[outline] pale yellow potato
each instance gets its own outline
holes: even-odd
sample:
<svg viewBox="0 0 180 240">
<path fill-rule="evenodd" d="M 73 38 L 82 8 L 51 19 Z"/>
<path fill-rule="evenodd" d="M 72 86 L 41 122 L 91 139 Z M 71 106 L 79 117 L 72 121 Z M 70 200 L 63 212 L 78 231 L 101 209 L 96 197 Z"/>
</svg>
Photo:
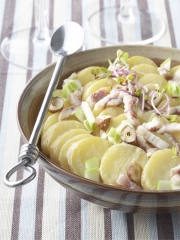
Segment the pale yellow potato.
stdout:
<svg viewBox="0 0 180 240">
<path fill-rule="evenodd" d="M 67 154 L 68 150 L 72 147 L 73 144 L 78 142 L 83 139 L 88 138 L 93 136 L 90 134 L 79 134 L 81 135 L 74 136 L 74 137 L 70 139 L 65 143 L 64 144 L 60 150 L 58 158 L 58 162 L 59 162 L 61 167 L 66 170 L 69 171 L 70 171 L 70 169 L 67 158 Z"/>
<path fill-rule="evenodd" d="M 87 92 L 89 87 L 97 81 L 98 80 L 93 80 L 89 82 L 84 86 L 83 92 L 86 91 Z"/>
<path fill-rule="evenodd" d="M 53 141 L 50 147 L 50 158 L 52 162 L 60 166 L 60 163 L 58 159 L 60 150 L 67 141 L 75 136 L 82 134 L 88 134 L 88 131 L 87 131 L 83 129 L 72 129 L 59 136 Z"/>
<path fill-rule="evenodd" d="M 103 109 L 99 109 L 97 110 L 93 109 L 92 112 L 93 110 L 93 115 L 96 117 L 100 115 L 102 116 L 107 115 L 111 115 L 112 118 L 114 118 L 123 113 L 124 113 L 124 104 L 120 105 L 122 106 L 114 107 L 107 107 Z"/>
<path fill-rule="evenodd" d="M 98 90 L 102 88 L 105 88 L 109 93 L 111 89 L 112 84 L 111 86 L 110 83 L 111 82 L 106 79 L 99 79 L 101 80 L 97 80 L 86 89 L 84 89 L 82 97 L 83 102 L 84 101 L 92 94 Z M 113 79 L 112 82 L 114 81 L 115 82 Z"/>
<path fill-rule="evenodd" d="M 151 86 L 153 86 L 152 84 L 154 84 L 154 88 L 152 89 L 156 89 L 155 84 L 158 84 L 160 88 L 160 89 L 164 87 L 166 84 L 167 86 L 167 80 L 163 77 L 160 75 L 153 73 L 149 74 L 148 74 L 140 78 L 138 81 L 140 84 L 147 85 L 151 84 Z"/>
<path fill-rule="evenodd" d="M 92 136 L 92 137 L 87 138 L 80 141 L 76 143 L 72 144 L 67 153 L 67 159 L 70 167 L 70 171 L 82 177 L 84 177 L 85 163 L 85 161 L 94 157 L 97 157 L 99 160 L 100 161 L 104 154 L 108 149 L 108 148 L 112 146 L 112 143 L 111 143 L 107 140 L 97 137 Z"/>
<path fill-rule="evenodd" d="M 152 60 L 148 58 L 140 56 L 132 56 L 134 57 L 129 57 L 131 58 L 127 59 L 126 63 L 128 64 L 130 69 L 134 66 L 136 65 L 143 64 L 147 64 L 151 65 L 155 67 L 157 67 L 156 63 Z"/>
<path fill-rule="evenodd" d="M 143 63 L 142 64 L 136 65 L 131 68 L 132 70 L 136 72 L 137 76 L 138 80 L 139 79 L 144 76 L 144 75 L 153 73 L 158 74 L 159 74 L 159 72 L 157 68 L 157 67 L 147 64 Z"/>
<path fill-rule="evenodd" d="M 59 112 L 57 112 L 52 114 L 45 120 L 42 131 L 44 134 L 45 130 L 46 132 L 48 128 L 57 122 L 58 122 L 58 120 Z"/>
<path fill-rule="evenodd" d="M 101 111 L 99 115 L 102 116 L 109 115 L 113 118 L 112 119 L 118 116 L 119 115 L 124 113 L 124 111 L 123 104 L 122 106 L 116 107 L 107 107 L 106 109 L 102 110 Z"/>
<path fill-rule="evenodd" d="M 94 75 L 92 74 L 92 70 L 99 69 L 100 71 L 101 67 L 97 66 L 91 66 L 86 68 L 85 68 L 78 72 L 77 75 L 77 81 L 78 79 L 81 83 L 83 87 L 84 86 L 89 82 L 93 80 L 94 80 Z"/>
<path fill-rule="evenodd" d="M 171 99 L 170 103 L 170 107 L 175 107 L 180 105 L 180 100 L 175 99 Z M 168 100 L 164 100 L 158 105 L 158 109 L 159 109 L 164 106 L 164 105 L 167 101 Z M 166 106 L 163 111 L 166 111 L 167 107 L 168 106 Z"/>
<path fill-rule="evenodd" d="M 80 129 L 85 129 L 85 127 L 81 122 L 74 120 L 64 120 L 59 122 L 58 122 L 54 124 L 50 127 L 44 132 L 43 133 L 41 137 L 41 148 L 43 153 L 48 157 L 50 156 L 50 147 L 53 141 L 60 135 L 71 129 L 79 128 Z"/>
<path fill-rule="evenodd" d="M 111 127 L 116 128 L 120 125 L 123 120 L 127 120 L 126 114 L 124 113 L 121 114 L 111 120 L 110 124 L 106 131 L 108 133 L 111 128 Z M 141 124 L 144 122 L 143 118 L 140 116 L 138 116 L 138 118 Z"/>
<path fill-rule="evenodd" d="M 180 71 L 180 65 L 178 65 L 173 67 L 172 67 L 169 72 L 173 75 L 178 71 Z"/>
<path fill-rule="evenodd" d="M 48 117 L 52 115 L 54 113 L 52 113 L 48 111 L 45 117 L 44 122 L 48 119 Z"/>
<path fill-rule="evenodd" d="M 143 122 L 148 122 L 152 115 L 153 113 L 154 115 L 154 113 L 153 109 L 152 111 L 146 111 L 142 112 L 141 110 L 138 110 L 137 114 L 139 119 L 142 119 Z"/>
<path fill-rule="evenodd" d="M 170 180 L 170 170 L 180 164 L 180 157 L 176 157 L 172 150 L 170 149 L 164 149 L 156 152 L 151 156 L 144 168 L 142 173 L 141 182 L 142 186 L 144 190 L 157 190 L 157 185 L 159 180 Z"/>
<path fill-rule="evenodd" d="M 121 123 L 123 120 L 127 120 L 125 113 L 123 113 L 119 115 L 111 120 L 110 124 L 106 131 L 108 133 L 111 128 L 114 127 L 112 128 L 117 128 Z"/>
<path fill-rule="evenodd" d="M 58 118 L 60 111 L 59 111 L 55 113 L 50 113 L 49 111 L 46 115 L 45 121 L 43 127 L 42 132 L 44 132 L 51 126 L 57 122 L 58 122 Z M 68 107 L 71 106 L 70 102 L 68 100 L 64 100 L 63 99 L 64 103 L 63 109 Z M 72 117 L 69 117 L 69 119 L 73 119 L 77 120 L 74 116 L 70 116 Z"/>
<path fill-rule="evenodd" d="M 105 184 L 115 184 L 120 174 L 128 175 L 127 174 L 127 169 L 131 162 L 136 162 L 140 164 L 143 169 L 148 160 L 148 158 L 145 151 L 140 148 L 133 145 L 128 144 L 124 143 L 120 143 L 112 146 L 106 151 L 102 158 L 100 166 L 100 174 L 102 179 Z"/>
</svg>

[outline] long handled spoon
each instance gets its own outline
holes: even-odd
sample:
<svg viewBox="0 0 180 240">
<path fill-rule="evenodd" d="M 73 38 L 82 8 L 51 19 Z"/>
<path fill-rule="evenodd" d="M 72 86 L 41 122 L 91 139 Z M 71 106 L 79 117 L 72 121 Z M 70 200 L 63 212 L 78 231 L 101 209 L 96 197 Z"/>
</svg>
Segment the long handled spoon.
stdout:
<svg viewBox="0 0 180 240">
<path fill-rule="evenodd" d="M 54 71 L 42 104 L 32 132 L 28 143 L 23 145 L 21 148 L 19 156 L 19 162 L 5 174 L 4 178 L 4 182 L 7 186 L 11 187 L 15 187 L 17 186 L 26 184 L 34 179 L 36 175 L 36 170 L 32 167 L 36 162 L 39 155 L 39 150 L 37 146 L 42 127 L 47 111 L 49 107 L 53 92 L 56 88 L 66 59 L 66 56 L 75 52 L 80 49 L 83 43 L 84 39 L 84 32 L 81 26 L 74 22 L 67 22 L 56 30 L 51 39 L 50 45 L 50 49 L 52 53 L 59 56 L 58 60 L 55 67 Z M 10 181 L 10 177 L 21 167 L 25 167 L 31 173 L 28 177 L 18 181 Z"/>
</svg>

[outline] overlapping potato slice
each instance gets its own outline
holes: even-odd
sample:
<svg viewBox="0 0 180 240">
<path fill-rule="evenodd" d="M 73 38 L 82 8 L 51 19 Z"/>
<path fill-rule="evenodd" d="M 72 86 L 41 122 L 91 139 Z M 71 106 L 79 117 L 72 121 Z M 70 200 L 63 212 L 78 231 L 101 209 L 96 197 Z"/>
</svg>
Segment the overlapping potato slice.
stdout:
<svg viewBox="0 0 180 240">
<path fill-rule="evenodd" d="M 138 80 L 139 83 L 147 86 L 149 90 L 153 89 L 156 89 L 156 84 L 158 84 L 160 88 L 160 89 L 164 87 L 166 84 L 167 86 L 167 80 L 163 77 L 160 75 L 153 73 L 149 74 L 148 74 L 142 77 Z M 148 85 L 149 87 L 150 85 L 151 89 L 149 89 Z"/>
<path fill-rule="evenodd" d="M 86 84 L 94 79 L 94 74 L 93 76 L 92 70 L 101 69 L 99 66 L 91 66 L 86 68 L 85 68 L 78 72 L 77 75 L 77 79 L 81 82 L 82 86 L 85 86 Z"/>
<path fill-rule="evenodd" d="M 169 72 L 173 75 L 177 72 L 179 72 L 180 70 L 180 65 L 179 65 L 172 67 Z"/>
<path fill-rule="evenodd" d="M 58 158 L 59 157 L 59 153 L 64 144 L 70 139 L 74 137 L 75 136 L 82 134 L 89 134 L 86 130 L 82 129 L 72 129 L 59 136 L 53 141 L 50 147 L 50 158 L 52 162 L 58 164 L 56 165 L 60 165 Z"/>
<path fill-rule="evenodd" d="M 170 103 L 169 104 L 170 107 L 175 107 L 180 105 L 180 100 L 178 99 L 171 99 Z M 161 101 L 162 102 L 158 105 L 158 109 L 160 109 L 166 104 L 167 100 L 168 99 Z M 163 110 L 164 111 L 168 108 L 168 104 Z"/>
<path fill-rule="evenodd" d="M 84 89 L 83 95 L 82 96 L 82 100 L 84 101 L 92 94 L 98 90 L 102 88 L 106 88 L 109 93 L 111 89 L 111 87 L 113 84 L 114 82 L 114 84 L 117 83 L 117 82 L 112 79 L 113 80 L 107 79 L 102 79 L 100 80 L 93 81 L 95 82 L 89 86 L 89 88 Z M 112 85 L 111 84 L 112 82 Z"/>
<path fill-rule="evenodd" d="M 120 174 L 123 174 L 127 175 L 127 169 L 131 162 L 136 162 L 140 164 L 143 169 L 148 160 L 147 156 L 145 151 L 140 148 L 133 145 L 128 144 L 124 143 L 120 143 L 112 146 L 107 150 L 102 158 L 100 166 L 100 171 L 101 177 L 104 183 L 109 184 L 115 184 Z"/>
<path fill-rule="evenodd" d="M 52 143 L 58 136 L 71 129 L 79 128 L 80 129 L 85 129 L 85 127 L 81 122 L 74 120 L 65 120 L 58 122 L 49 127 L 45 133 L 44 131 L 41 137 L 41 148 L 43 153 L 48 157 L 50 156 L 50 147 Z"/>
<path fill-rule="evenodd" d="M 110 124 L 106 131 L 108 133 L 111 128 L 114 127 L 112 128 L 117 128 L 121 123 L 123 120 L 127 120 L 125 113 L 123 113 L 119 115 L 111 120 Z"/>
<path fill-rule="evenodd" d="M 139 79 L 144 76 L 144 75 L 153 73 L 158 74 L 159 74 L 157 67 L 156 67 L 152 65 L 141 63 L 143 64 L 136 65 L 131 68 L 137 75 L 138 80 Z"/>
<path fill-rule="evenodd" d="M 70 171 L 70 170 L 67 158 L 67 154 L 68 150 L 72 147 L 72 145 L 77 143 L 79 141 L 86 138 L 92 137 L 92 135 L 90 134 L 79 134 L 81 135 L 74 136 L 74 137 L 70 139 L 65 143 L 64 144 L 60 150 L 58 158 L 58 162 L 59 162 L 61 167 L 66 170 L 69 171 Z"/>
<path fill-rule="evenodd" d="M 84 139 L 76 143 L 72 144 L 67 153 L 67 157 L 70 168 L 70 171 L 82 177 L 84 177 L 85 163 L 85 161 L 94 157 L 97 157 L 101 162 L 101 159 L 104 154 L 108 149 L 108 148 L 112 146 L 112 142 L 111 144 L 108 140 L 103 139 L 99 137 L 91 136 L 91 137 Z"/>
<path fill-rule="evenodd" d="M 129 68 L 131 68 L 136 65 L 143 64 L 147 64 L 151 65 L 155 67 L 157 67 L 156 63 L 152 60 L 148 58 L 140 56 L 134 56 L 130 57 L 130 58 L 126 60 L 126 62 L 129 66 Z"/>
<path fill-rule="evenodd" d="M 101 111 L 99 115 L 102 116 L 109 115 L 113 118 L 112 119 L 118 116 L 119 115 L 124 113 L 124 107 L 118 106 L 120 107 L 107 107 L 106 109 L 102 110 Z"/>
<path fill-rule="evenodd" d="M 121 114 L 112 119 L 109 126 L 106 131 L 108 133 L 111 128 L 114 127 L 112 128 L 116 128 L 123 122 L 121 121 L 127 120 L 126 114 L 124 113 Z M 143 118 L 140 116 L 138 116 L 138 118 L 141 124 L 144 122 Z"/>
<path fill-rule="evenodd" d="M 57 122 L 58 122 L 58 120 L 59 112 L 52 114 L 46 119 L 46 120 L 43 126 L 43 128 L 42 132 L 44 132 L 51 126 Z"/>
<path fill-rule="evenodd" d="M 142 186 L 144 190 L 156 190 L 157 188 L 157 184 L 159 180 L 170 180 L 170 169 L 175 167 L 180 164 L 180 157 L 176 157 L 172 150 L 170 149 L 164 149 L 156 152 L 151 156 L 144 168 L 142 173 L 141 182 Z"/>
</svg>

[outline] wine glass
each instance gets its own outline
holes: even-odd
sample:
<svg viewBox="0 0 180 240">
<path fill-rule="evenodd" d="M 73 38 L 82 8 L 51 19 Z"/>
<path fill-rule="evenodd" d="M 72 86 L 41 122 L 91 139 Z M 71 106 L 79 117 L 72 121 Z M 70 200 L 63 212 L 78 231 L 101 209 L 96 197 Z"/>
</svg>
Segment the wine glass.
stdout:
<svg viewBox="0 0 180 240">
<path fill-rule="evenodd" d="M 148 11 L 143 10 L 139 10 L 138 8 L 134 6 L 132 0 L 121 0 L 121 6 L 115 7 L 111 7 L 103 8 L 98 11 L 94 12 L 88 19 L 88 25 L 90 30 L 93 35 L 102 41 L 112 44 L 148 44 L 153 42 L 157 40 L 164 34 L 165 30 L 165 25 L 164 21 L 154 14 Z"/>
<path fill-rule="evenodd" d="M 30 28 L 17 31 L 4 38 L 1 44 L 1 52 L 4 58 L 9 62 L 17 66 L 22 67 L 29 70 L 37 70 L 41 69 L 47 65 L 47 54 L 50 53 L 49 49 L 50 35 L 50 31 L 48 28 L 49 21 L 49 17 L 47 5 L 47 0 L 34 0 L 35 20 L 35 27 Z M 43 54 L 43 59 L 42 57 Z"/>
</svg>

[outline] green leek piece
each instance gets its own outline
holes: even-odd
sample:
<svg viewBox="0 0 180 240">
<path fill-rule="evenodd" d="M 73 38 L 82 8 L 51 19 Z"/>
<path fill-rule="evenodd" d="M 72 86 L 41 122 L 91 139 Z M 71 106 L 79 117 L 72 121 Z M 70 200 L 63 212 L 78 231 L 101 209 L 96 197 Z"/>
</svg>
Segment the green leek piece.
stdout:
<svg viewBox="0 0 180 240">
<path fill-rule="evenodd" d="M 111 128 L 108 133 L 108 134 L 109 137 L 113 137 L 113 139 L 116 133 L 116 129 L 112 127 Z"/>
<path fill-rule="evenodd" d="M 85 161 L 85 168 L 87 169 L 97 167 L 99 167 L 99 161 L 97 157 L 94 157 Z"/>
<path fill-rule="evenodd" d="M 69 93 L 73 93 L 74 91 L 71 85 L 69 84 L 68 83 L 67 88 Z"/>
<path fill-rule="evenodd" d="M 170 70 L 171 66 L 171 58 L 167 58 L 160 66 L 162 67 L 163 66 L 168 72 Z"/>
<path fill-rule="evenodd" d="M 120 135 L 116 130 L 115 128 L 111 127 L 110 131 L 108 133 L 108 140 L 111 142 L 116 144 L 120 142 Z"/>
<path fill-rule="evenodd" d="M 73 80 L 71 80 L 68 85 L 72 86 L 71 87 L 74 91 L 78 89 L 78 87 L 77 83 Z"/>
<path fill-rule="evenodd" d="M 120 143 L 120 138 L 121 140 L 120 135 L 120 134 L 116 132 L 115 136 L 114 137 L 114 142 L 115 144 Z"/>
<path fill-rule="evenodd" d="M 93 130 L 95 129 L 95 123 L 89 123 L 89 121 L 87 119 L 83 121 L 84 124 L 86 128 L 90 133 L 94 131 Z"/>
<path fill-rule="evenodd" d="M 177 122 L 177 115 L 169 115 L 169 121 L 172 122 Z"/>
<path fill-rule="evenodd" d="M 172 190 L 171 181 L 163 180 L 159 180 L 157 186 L 157 190 Z"/>
<path fill-rule="evenodd" d="M 68 90 L 67 85 L 64 85 L 62 91 L 62 97 L 66 99 L 68 95 Z"/>
<path fill-rule="evenodd" d="M 75 113 L 75 115 L 78 119 L 79 121 L 83 123 L 84 121 L 85 119 L 86 121 L 86 118 L 81 108 L 78 108 Z"/>
<path fill-rule="evenodd" d="M 91 128 L 91 130 L 94 130 L 95 126 L 95 118 L 91 109 L 89 105 L 86 101 L 82 101 L 84 102 L 81 102 L 81 107 L 84 114 L 85 115 L 88 122 Z M 86 125 L 86 122 L 85 123 Z"/>
<path fill-rule="evenodd" d="M 92 167 L 94 168 L 89 168 L 84 170 L 84 177 L 91 180 L 98 182 L 99 182 L 99 167 Z"/>
<path fill-rule="evenodd" d="M 180 96 L 180 88 L 178 83 L 174 81 L 173 82 L 171 81 L 170 80 L 164 88 L 166 91 L 174 96 Z"/>
</svg>

